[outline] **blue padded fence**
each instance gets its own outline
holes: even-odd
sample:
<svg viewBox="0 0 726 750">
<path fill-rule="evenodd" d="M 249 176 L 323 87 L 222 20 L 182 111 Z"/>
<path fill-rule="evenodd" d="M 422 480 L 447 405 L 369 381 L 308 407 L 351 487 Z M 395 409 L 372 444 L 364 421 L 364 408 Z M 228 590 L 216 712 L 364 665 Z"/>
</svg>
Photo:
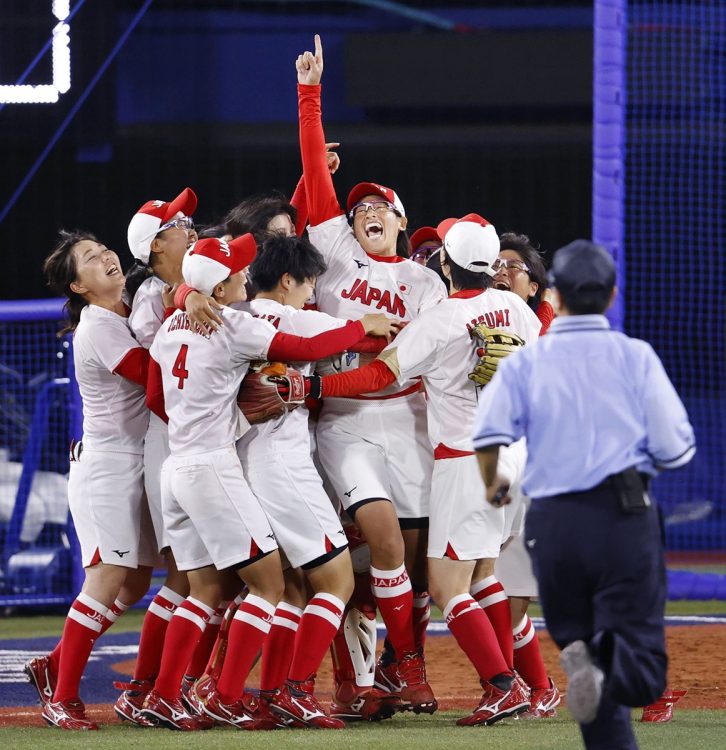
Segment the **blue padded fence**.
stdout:
<svg viewBox="0 0 726 750">
<path fill-rule="evenodd" d="M 81 437 L 82 411 L 73 375 L 71 337 L 59 337 L 63 318 L 62 299 L 0 302 L 0 606 L 24 604 L 69 604 L 80 585 L 74 534 L 70 528 L 67 497 L 68 445 L 71 437 Z"/>
<path fill-rule="evenodd" d="M 660 356 L 687 406 L 699 445 L 696 457 L 687 467 L 657 479 L 654 491 L 665 514 L 668 548 L 678 550 L 726 550 L 726 477 L 724 466 L 726 419 L 726 302 L 722 290 L 726 269 L 726 172 L 726 64 L 726 7 L 723 3 L 653 0 L 597 0 L 595 7 L 595 49 L 593 171 L 593 237 L 611 249 L 618 265 L 620 302 L 610 319 L 629 334 L 650 341 Z"/>
</svg>

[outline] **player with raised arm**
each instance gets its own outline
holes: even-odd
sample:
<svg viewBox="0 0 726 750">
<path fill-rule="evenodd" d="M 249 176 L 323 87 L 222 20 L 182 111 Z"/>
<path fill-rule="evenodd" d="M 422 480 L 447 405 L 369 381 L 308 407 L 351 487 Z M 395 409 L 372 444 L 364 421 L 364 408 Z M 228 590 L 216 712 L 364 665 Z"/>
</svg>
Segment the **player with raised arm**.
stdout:
<svg viewBox="0 0 726 750">
<path fill-rule="evenodd" d="M 144 517 L 143 484 L 143 444 L 149 418 L 145 395 L 149 356 L 134 338 L 128 324 L 129 309 L 122 300 L 125 278 L 117 255 L 87 232 L 61 232 L 59 243 L 44 262 L 44 274 L 50 287 L 67 297 L 68 329 L 73 331 L 74 366 L 83 404 L 83 441 L 72 446 L 68 493 L 70 510 L 80 545 L 85 577 L 83 589 L 70 608 L 60 643 L 50 656 L 33 659 L 25 669 L 40 695 L 45 721 L 60 728 L 74 730 L 95 730 L 98 724 L 88 719 L 79 696 L 80 680 L 95 642 L 126 608 L 142 597 L 148 587 L 156 555 L 152 553 L 153 530 L 149 519 Z"/>
<path fill-rule="evenodd" d="M 370 549 L 373 592 L 395 650 L 397 663 L 387 665 L 386 684 L 401 697 L 403 706 L 430 713 L 436 710 L 437 703 L 426 678 L 422 649 L 422 627 L 415 627 L 415 619 L 425 624 L 428 602 L 422 549 L 428 523 L 429 489 L 433 460 L 426 432 L 426 405 L 419 381 L 414 380 L 392 386 L 382 394 L 367 394 L 351 398 L 334 398 L 326 400 L 317 428 L 319 457 L 342 505 L 364 534 Z M 305 52 L 297 60 L 301 150 L 309 216 L 309 237 L 324 257 L 328 268 L 318 281 L 316 295 L 317 308 L 335 317 L 357 317 L 370 310 L 382 311 L 408 322 L 446 297 L 445 287 L 432 271 L 408 260 L 405 211 L 396 193 L 388 187 L 373 183 L 356 184 L 348 197 L 346 213 L 340 208 L 326 164 L 320 100 L 323 59 L 321 40 L 315 36 L 315 53 Z M 372 686 L 373 674 L 360 675 L 346 702 L 350 703 Z M 349 625 L 357 633 L 367 622 L 366 616 L 353 611 Z M 414 587 L 421 607 L 414 613 Z M 344 702 L 337 685 L 336 704 Z M 363 643 L 361 649 L 369 652 L 372 645 Z"/>
<path fill-rule="evenodd" d="M 498 556 L 505 525 L 504 510 L 491 508 L 481 501 L 483 488 L 470 436 L 479 392 L 480 359 L 503 354 L 537 338 L 541 325 L 529 307 L 515 295 L 490 288 L 500 244 L 493 226 L 474 213 L 457 220 L 451 219 L 440 224 L 442 270 L 450 280 L 452 296 L 412 321 L 372 364 L 355 371 L 311 380 L 312 395 L 327 398 L 380 389 L 421 376 L 428 396 L 429 433 L 436 460 L 432 481 L 428 557 L 430 591 L 441 609 L 453 635 L 478 672 L 484 692 L 480 704 L 471 715 L 458 720 L 460 725 L 490 724 L 529 708 L 527 697 L 506 660 L 489 617 L 469 593 L 475 567 L 483 563 L 489 575 Z M 523 458 L 510 452 L 507 482 L 514 484 Z M 500 586 L 491 601 L 509 608 Z M 481 351 L 491 345 L 493 352 Z M 480 331 L 487 341 L 479 340 Z"/>
<path fill-rule="evenodd" d="M 306 360 L 333 354 L 364 337 L 367 325 L 357 321 L 309 339 L 279 332 L 268 322 L 228 307 L 245 299 L 245 270 L 256 255 L 256 243 L 249 233 L 227 243 L 217 239 L 200 240 L 186 253 L 182 275 L 189 286 L 213 297 L 222 305 L 223 325 L 212 335 L 192 325 L 185 311 L 177 311 L 161 326 L 150 351 L 158 364 L 168 418 L 171 455 L 162 469 L 162 504 L 166 529 L 180 570 L 187 570 L 192 593 L 177 609 L 167 631 L 159 676 L 145 701 L 144 716 L 161 725 L 186 730 L 199 729 L 199 723 L 186 712 L 179 698 L 182 673 L 221 596 L 219 571 L 235 569 L 250 591 L 237 610 L 229 631 L 226 657 L 216 687 L 206 696 L 204 711 L 218 722 L 245 729 L 272 728 L 276 723 L 258 715 L 256 702 L 243 701 L 244 682 L 268 631 L 284 585 L 274 534 L 263 511 L 246 482 L 234 444 L 249 426 L 235 402 L 241 382 L 252 360 Z M 396 331 L 396 325 L 386 321 L 387 330 Z"/>
</svg>

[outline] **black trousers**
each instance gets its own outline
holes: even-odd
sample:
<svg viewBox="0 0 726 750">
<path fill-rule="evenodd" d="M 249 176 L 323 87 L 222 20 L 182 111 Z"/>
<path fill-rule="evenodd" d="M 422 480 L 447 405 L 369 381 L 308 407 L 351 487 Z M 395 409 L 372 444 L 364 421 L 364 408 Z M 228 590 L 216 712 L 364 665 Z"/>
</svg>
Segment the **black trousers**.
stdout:
<svg viewBox="0 0 726 750">
<path fill-rule="evenodd" d="M 666 577 L 658 512 L 654 505 L 640 513 L 624 513 L 614 490 L 606 483 L 590 490 L 533 501 L 526 519 L 525 538 L 539 586 L 539 594 L 548 631 L 560 649 L 577 640 L 588 642 L 593 657 L 606 674 L 602 704 L 593 723 L 580 726 L 585 746 L 591 750 L 630 750 L 637 747 L 630 720 L 630 707 L 648 705 L 661 696 L 666 684 L 667 657 L 665 649 L 664 614 L 666 595 Z"/>
</svg>

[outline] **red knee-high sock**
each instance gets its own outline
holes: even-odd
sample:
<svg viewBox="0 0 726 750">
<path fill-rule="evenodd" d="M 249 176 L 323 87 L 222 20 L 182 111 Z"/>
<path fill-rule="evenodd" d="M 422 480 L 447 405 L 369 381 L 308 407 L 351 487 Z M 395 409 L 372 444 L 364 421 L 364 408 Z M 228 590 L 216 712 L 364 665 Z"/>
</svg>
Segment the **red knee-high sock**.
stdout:
<svg viewBox="0 0 726 750">
<path fill-rule="evenodd" d="M 210 618 L 214 613 L 214 609 L 191 597 L 187 597 L 176 609 L 168 626 L 165 638 L 159 673 L 154 686 L 156 691 L 165 699 L 172 700 L 180 697 L 182 676 Z"/>
<path fill-rule="evenodd" d="M 279 689 L 284 683 L 287 678 L 294 651 L 296 634 L 303 614 L 303 610 L 286 602 L 280 602 L 275 611 L 270 630 L 264 641 L 262 649 L 260 687 L 261 691 L 271 691 Z"/>
<path fill-rule="evenodd" d="M 406 571 L 403 564 L 399 568 L 392 570 L 381 570 L 371 566 L 371 584 L 378 608 L 386 625 L 388 636 L 396 652 L 397 659 L 402 660 L 405 655 L 416 651 L 413 629 L 413 596 L 412 587 Z"/>
<path fill-rule="evenodd" d="M 177 607 L 184 602 L 184 597 L 163 585 L 150 604 L 144 617 L 140 637 L 138 654 L 133 676 L 134 680 L 153 682 L 159 672 L 167 628 Z"/>
<path fill-rule="evenodd" d="M 488 617 L 493 627 L 499 642 L 500 648 L 509 668 L 513 670 L 513 645 L 511 612 L 508 599 L 500 582 L 494 576 L 490 576 L 472 584 L 470 590 L 471 594 Z"/>
<path fill-rule="evenodd" d="M 533 624 L 529 616 L 525 614 L 520 623 L 513 629 L 514 645 L 514 667 L 531 689 L 549 689 L 549 681 L 546 669 L 541 654 L 538 638 Z"/>
<path fill-rule="evenodd" d="M 245 682 L 264 640 L 270 629 L 275 611 L 275 606 L 259 596 L 249 594 L 238 607 L 229 631 L 227 651 L 217 686 L 221 702 L 230 706 L 242 696 Z"/>
<path fill-rule="evenodd" d="M 292 681 L 304 681 L 317 672 L 324 655 L 330 646 L 340 625 L 345 607 L 345 603 L 333 594 L 322 592 L 317 594 L 310 600 L 303 613 L 298 631 L 295 640 L 295 647 L 293 657 L 288 676 Z"/>
<path fill-rule="evenodd" d="M 443 611 L 448 627 L 482 679 L 487 681 L 498 674 L 511 673 L 501 651 L 497 638 L 489 619 L 469 594 L 462 594 L 454 597 L 449 601 Z"/>
<path fill-rule="evenodd" d="M 413 617 L 414 639 L 417 650 L 423 651 L 425 643 L 426 631 L 430 618 L 430 595 L 426 592 L 415 591 L 413 601 Z"/>
<path fill-rule="evenodd" d="M 229 601 L 223 601 L 215 610 L 214 614 L 211 616 L 203 634 L 186 669 L 185 674 L 187 677 L 198 679 L 203 674 L 215 644 L 220 628 L 224 614 L 229 604 Z"/>
<path fill-rule="evenodd" d="M 64 701 L 78 697 L 80 680 L 95 642 L 99 636 L 106 619 L 107 607 L 81 591 L 71 606 L 65 622 L 62 638 L 63 647 L 60 651 L 58 678 L 53 701 Z"/>
<path fill-rule="evenodd" d="M 129 607 L 118 599 L 116 599 L 112 605 L 106 611 L 98 637 L 107 631 Z M 62 645 L 62 638 L 50 654 L 50 671 L 57 676 L 60 666 L 60 657 Z"/>
</svg>

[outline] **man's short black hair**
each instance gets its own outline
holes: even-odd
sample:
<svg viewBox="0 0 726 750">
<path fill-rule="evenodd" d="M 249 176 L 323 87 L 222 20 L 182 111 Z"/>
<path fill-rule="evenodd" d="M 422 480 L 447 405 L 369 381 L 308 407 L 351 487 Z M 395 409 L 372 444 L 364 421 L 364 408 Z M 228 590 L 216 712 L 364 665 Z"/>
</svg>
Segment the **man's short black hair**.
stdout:
<svg viewBox="0 0 726 750">
<path fill-rule="evenodd" d="M 256 290 L 268 292 L 274 289 L 278 284 L 281 277 L 286 273 L 290 274 L 299 284 L 308 279 L 314 279 L 324 273 L 327 268 L 322 255 L 307 239 L 299 237 L 289 237 L 274 235 L 265 240 L 250 268 L 250 273 Z"/>
<path fill-rule="evenodd" d="M 612 291 L 612 286 L 609 290 L 598 286 L 590 289 L 586 286 L 580 288 L 576 291 L 558 289 L 562 300 L 568 311 L 574 315 L 603 314 L 608 308 Z"/>
</svg>

